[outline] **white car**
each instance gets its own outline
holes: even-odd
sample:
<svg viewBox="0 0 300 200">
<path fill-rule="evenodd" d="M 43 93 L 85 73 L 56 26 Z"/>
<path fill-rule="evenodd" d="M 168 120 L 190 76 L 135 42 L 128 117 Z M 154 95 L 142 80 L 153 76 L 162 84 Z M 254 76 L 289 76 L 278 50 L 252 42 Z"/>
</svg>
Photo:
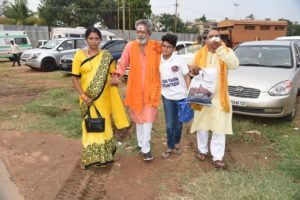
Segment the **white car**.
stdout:
<svg viewBox="0 0 300 200">
<path fill-rule="evenodd" d="M 282 37 L 279 37 L 274 40 L 281 40 L 294 41 L 300 48 L 300 36 L 286 36 Z"/>
<path fill-rule="evenodd" d="M 60 38 L 62 39 L 57 39 L 49 40 L 45 45 L 40 48 L 31 49 L 24 51 L 21 57 L 21 62 L 28 66 L 32 68 L 39 69 L 43 71 L 52 71 L 58 69 L 58 65 L 61 57 L 67 54 L 73 53 L 78 49 L 83 47 L 86 45 L 85 40 L 84 38 Z"/>
<path fill-rule="evenodd" d="M 176 53 L 177 54 L 185 60 L 188 65 L 191 65 L 193 63 L 195 54 L 202 46 L 201 44 L 192 44 L 190 45 L 189 45 L 181 49 L 174 53 Z"/>
</svg>

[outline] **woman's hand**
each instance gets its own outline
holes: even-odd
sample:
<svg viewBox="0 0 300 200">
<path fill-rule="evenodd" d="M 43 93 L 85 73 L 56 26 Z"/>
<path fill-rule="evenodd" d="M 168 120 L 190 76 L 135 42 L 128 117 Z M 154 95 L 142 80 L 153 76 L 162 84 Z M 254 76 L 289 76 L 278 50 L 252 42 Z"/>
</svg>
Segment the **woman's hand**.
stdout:
<svg viewBox="0 0 300 200">
<path fill-rule="evenodd" d="M 91 106 L 93 103 L 92 99 L 89 97 L 88 97 L 83 101 L 89 106 Z"/>
<path fill-rule="evenodd" d="M 113 74 L 112 75 L 111 82 L 110 80 L 111 85 L 115 86 L 119 84 L 120 82 L 121 84 L 120 75 L 115 73 Z"/>
<path fill-rule="evenodd" d="M 93 103 L 92 99 L 88 96 L 83 93 L 83 94 L 80 95 L 80 97 L 84 103 L 85 102 L 88 106 L 91 106 Z"/>
</svg>

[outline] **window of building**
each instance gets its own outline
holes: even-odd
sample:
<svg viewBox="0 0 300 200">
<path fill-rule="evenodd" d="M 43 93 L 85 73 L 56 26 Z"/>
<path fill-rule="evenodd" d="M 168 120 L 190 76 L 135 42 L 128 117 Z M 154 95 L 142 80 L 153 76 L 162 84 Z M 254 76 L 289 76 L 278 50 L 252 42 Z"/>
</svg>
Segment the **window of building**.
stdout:
<svg viewBox="0 0 300 200">
<path fill-rule="evenodd" d="M 251 26 L 247 25 L 245 26 L 245 30 L 255 30 L 255 26 Z"/>
<path fill-rule="evenodd" d="M 270 30 L 270 26 L 260 26 L 260 30 Z"/>
<path fill-rule="evenodd" d="M 284 30 L 286 28 L 283 26 L 275 26 L 275 30 Z"/>
</svg>

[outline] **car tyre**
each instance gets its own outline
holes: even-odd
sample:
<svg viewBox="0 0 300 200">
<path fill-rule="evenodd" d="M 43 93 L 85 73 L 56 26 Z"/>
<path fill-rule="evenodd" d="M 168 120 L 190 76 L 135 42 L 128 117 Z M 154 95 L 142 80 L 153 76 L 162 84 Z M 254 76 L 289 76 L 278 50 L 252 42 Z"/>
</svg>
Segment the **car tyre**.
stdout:
<svg viewBox="0 0 300 200">
<path fill-rule="evenodd" d="M 287 116 L 286 115 L 286 119 L 288 122 L 292 122 L 296 116 L 297 112 L 298 102 L 298 97 L 297 95 L 293 106 L 292 112 Z"/>
<path fill-rule="evenodd" d="M 54 59 L 50 58 L 46 58 L 42 60 L 41 66 L 41 70 L 43 71 L 50 72 L 48 71 L 53 71 L 58 69 L 58 67 Z"/>
</svg>

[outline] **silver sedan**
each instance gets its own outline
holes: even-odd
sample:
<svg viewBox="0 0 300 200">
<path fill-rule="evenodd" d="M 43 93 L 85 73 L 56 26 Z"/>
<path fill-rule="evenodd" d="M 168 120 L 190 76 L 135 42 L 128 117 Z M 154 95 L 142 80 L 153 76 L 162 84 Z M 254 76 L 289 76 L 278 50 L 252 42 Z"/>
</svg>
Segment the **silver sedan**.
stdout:
<svg viewBox="0 0 300 200">
<path fill-rule="evenodd" d="M 294 119 L 297 109 L 297 102 L 300 73 L 300 48 L 292 41 L 262 41 L 246 42 L 239 45 L 234 50 L 240 62 L 240 67 L 236 70 L 230 71 L 229 78 L 229 93 L 234 113 L 254 116 L 267 117 L 286 117 L 287 121 L 292 121 Z"/>
</svg>

